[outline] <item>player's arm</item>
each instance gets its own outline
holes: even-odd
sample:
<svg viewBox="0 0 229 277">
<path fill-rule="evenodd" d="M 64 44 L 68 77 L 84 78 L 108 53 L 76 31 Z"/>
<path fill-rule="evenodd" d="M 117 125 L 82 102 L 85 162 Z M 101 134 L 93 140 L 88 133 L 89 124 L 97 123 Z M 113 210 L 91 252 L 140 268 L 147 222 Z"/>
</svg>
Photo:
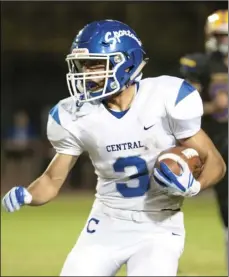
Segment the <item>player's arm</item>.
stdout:
<svg viewBox="0 0 229 277">
<path fill-rule="evenodd" d="M 71 117 L 68 117 L 69 114 L 64 111 L 61 107 L 57 105 L 50 112 L 47 127 L 47 136 L 52 145 L 56 151 L 56 154 L 43 174 L 37 179 L 32 183 L 28 186 L 28 191 L 32 196 L 32 201 L 29 205 L 41 205 L 46 203 L 53 199 L 58 193 L 70 171 L 75 164 L 79 156 L 83 151 L 82 145 L 81 145 L 79 140 L 68 130 L 63 127 L 69 122 L 71 122 Z"/>
<path fill-rule="evenodd" d="M 171 132 L 178 142 L 187 147 L 193 148 L 200 152 L 200 156 L 204 163 L 204 170 L 199 179 L 196 181 L 187 164 L 180 158 L 178 162 L 182 169 L 182 175 L 175 175 L 167 166 L 161 163 L 160 170 L 154 168 L 154 177 L 171 190 L 173 194 L 189 197 L 198 194 L 200 190 L 208 187 L 218 182 L 225 174 L 225 163 L 208 136 L 201 130 L 201 117 L 203 114 L 203 103 L 197 90 L 185 81 L 183 81 L 178 91 L 174 90 L 170 93 L 166 94 L 165 103 Z"/>
<path fill-rule="evenodd" d="M 191 137 L 183 139 L 180 139 L 179 142 L 184 146 L 189 148 L 193 148 L 197 150 L 199 154 L 201 159 L 204 163 L 203 171 L 202 172 L 198 179 L 198 182 L 199 180 L 201 186 L 201 190 L 204 189 L 208 188 L 210 186 L 214 185 L 220 181 L 224 176 L 226 172 L 226 166 L 224 161 L 222 157 L 216 148 L 211 140 L 203 130 L 201 128 L 201 130 Z"/>
<path fill-rule="evenodd" d="M 2 204 L 6 211 L 13 212 L 20 209 L 22 205 L 39 206 L 47 203 L 56 197 L 66 178 L 71 169 L 74 165 L 78 157 L 70 155 L 62 154 L 57 153 L 43 174 L 33 182 L 27 187 L 19 186 L 14 187 L 4 196 L 2 200 Z"/>
<path fill-rule="evenodd" d="M 70 171 L 76 162 L 78 157 L 70 155 L 62 154 L 57 153 L 43 174 L 28 186 L 27 190 L 31 194 L 32 198 L 30 205 L 42 205 L 50 201 L 57 196 L 58 193 Z"/>
<path fill-rule="evenodd" d="M 52 200 L 58 193 L 65 180 L 76 161 L 78 157 L 83 151 L 82 144 L 79 139 L 62 126 L 66 124 L 66 119 L 69 114 L 64 114 L 63 121 L 61 119 L 58 106 L 55 106 L 50 113 L 47 128 L 47 135 L 49 140 L 55 149 L 57 153 L 43 174 L 26 188 L 21 186 L 12 188 L 4 197 L 2 200 L 3 207 L 9 212 L 13 212 L 20 209 L 20 207 L 26 204 L 36 206 L 42 205 Z"/>
</svg>

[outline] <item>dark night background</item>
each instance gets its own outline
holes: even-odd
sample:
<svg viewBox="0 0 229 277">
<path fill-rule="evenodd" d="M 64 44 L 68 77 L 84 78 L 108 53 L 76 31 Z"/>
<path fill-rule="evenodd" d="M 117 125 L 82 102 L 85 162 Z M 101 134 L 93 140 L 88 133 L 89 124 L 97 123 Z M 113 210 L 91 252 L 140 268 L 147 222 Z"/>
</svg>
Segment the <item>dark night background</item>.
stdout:
<svg viewBox="0 0 229 277">
<path fill-rule="evenodd" d="M 56 152 L 47 140 L 46 127 L 49 111 L 59 100 L 69 96 L 66 80 L 67 66 L 65 59 L 74 38 L 84 25 L 94 20 L 113 19 L 122 21 L 134 29 L 142 41 L 150 59 L 144 70 L 144 78 L 167 74 L 179 76 L 179 58 L 187 53 L 204 52 L 204 27 L 207 17 L 218 9 L 228 9 L 228 2 L 216 1 L 205 2 L 197 1 L 188 2 L 182 1 L 124 2 L 120 1 L 116 2 L 41 1 L 7 2 L 1 1 L 1 192 L 2 196 L 12 187 L 21 185 L 26 187 L 44 171 Z M 59 276 L 64 260 L 82 229 L 92 204 L 97 178 L 87 153 L 83 153 L 70 173 L 58 196 L 53 202 L 38 208 L 24 207 L 22 211 L 11 214 L 3 211 L 1 215 L 1 276 Z M 198 196 L 187 200 L 184 207 L 187 230 L 187 246 L 179 264 L 178 276 L 228 276 L 227 254 L 225 246 L 225 233 L 214 193 L 211 189 Z M 124 269 L 118 276 L 126 276 Z M 224 191 L 221 198 L 226 199 Z M 214 128 L 210 125 L 211 129 L 217 134 Z M 166 259 L 161 262 L 166 265 Z"/>
<path fill-rule="evenodd" d="M 227 2 L 214 1 L 209 2 L 113 2 L 1 2 L 1 58 L 2 62 L 1 69 L 1 96 L 2 130 L 11 122 L 13 113 L 18 109 L 26 109 L 39 132 L 40 130 L 41 112 L 43 108 L 54 105 L 58 100 L 69 96 L 65 79 L 67 68 L 65 57 L 68 52 L 73 39 L 77 32 L 86 24 L 91 21 L 103 19 L 117 19 L 130 25 L 137 33 L 142 40 L 150 58 L 149 63 L 145 69 L 145 76 L 154 76 L 162 74 L 178 75 L 178 61 L 181 55 L 191 51 L 204 51 L 204 26 L 207 16 L 217 9 L 227 8 Z"/>
</svg>

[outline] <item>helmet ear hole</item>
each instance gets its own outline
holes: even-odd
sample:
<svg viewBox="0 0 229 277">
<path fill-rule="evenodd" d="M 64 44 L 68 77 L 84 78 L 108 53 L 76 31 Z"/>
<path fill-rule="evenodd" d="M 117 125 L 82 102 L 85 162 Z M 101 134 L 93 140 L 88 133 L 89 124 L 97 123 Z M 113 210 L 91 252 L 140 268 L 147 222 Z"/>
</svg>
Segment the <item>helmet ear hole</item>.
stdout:
<svg viewBox="0 0 229 277">
<path fill-rule="evenodd" d="M 126 72 L 130 72 L 134 67 L 133 65 L 131 66 L 127 69 L 128 71 Z"/>
</svg>

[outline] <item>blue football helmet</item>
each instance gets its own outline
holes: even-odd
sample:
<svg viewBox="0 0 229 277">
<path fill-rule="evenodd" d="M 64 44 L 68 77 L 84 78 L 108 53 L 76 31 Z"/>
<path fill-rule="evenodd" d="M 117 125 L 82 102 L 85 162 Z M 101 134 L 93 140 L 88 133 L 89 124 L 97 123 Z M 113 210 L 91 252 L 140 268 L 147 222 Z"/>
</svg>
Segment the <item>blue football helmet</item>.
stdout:
<svg viewBox="0 0 229 277">
<path fill-rule="evenodd" d="M 69 72 L 66 74 L 69 92 L 79 103 L 97 100 L 101 100 L 114 94 L 122 91 L 129 86 L 141 79 L 142 74 L 141 72 L 147 61 L 141 42 L 134 31 L 127 25 L 121 22 L 113 20 L 102 20 L 93 22 L 87 25 L 78 33 L 73 42 L 71 49 L 71 54 L 67 55 L 66 62 L 67 60 Z M 88 66 L 102 64 L 102 70 L 98 71 L 89 70 L 89 71 L 83 69 L 86 63 Z"/>
</svg>

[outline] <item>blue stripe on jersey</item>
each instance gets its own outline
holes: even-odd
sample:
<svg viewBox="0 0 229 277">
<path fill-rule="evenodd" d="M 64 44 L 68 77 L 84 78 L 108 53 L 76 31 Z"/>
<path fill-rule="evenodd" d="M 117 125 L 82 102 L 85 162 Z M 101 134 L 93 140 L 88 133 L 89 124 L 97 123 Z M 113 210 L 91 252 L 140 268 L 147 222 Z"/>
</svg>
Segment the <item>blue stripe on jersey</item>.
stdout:
<svg viewBox="0 0 229 277">
<path fill-rule="evenodd" d="M 177 98 L 176 99 L 175 106 L 186 97 L 194 91 L 196 90 L 195 88 L 186 81 L 184 80 L 178 92 Z"/>
<path fill-rule="evenodd" d="M 58 124 L 61 125 L 59 117 L 58 104 L 56 105 L 51 109 L 49 113 Z"/>
<path fill-rule="evenodd" d="M 115 111 L 108 109 L 110 113 L 114 116 L 119 119 L 123 117 L 127 112 L 129 109 L 128 109 L 124 111 Z"/>
<path fill-rule="evenodd" d="M 104 107 L 114 116 L 119 119 L 121 118 L 128 112 L 129 108 L 127 110 L 123 111 L 114 111 L 110 109 L 104 104 Z M 135 83 L 136 87 L 136 94 L 138 93 L 139 87 L 140 86 L 139 82 L 137 82 Z"/>
<path fill-rule="evenodd" d="M 136 95 L 138 93 L 139 87 L 140 86 L 139 82 L 136 82 Z"/>
</svg>

